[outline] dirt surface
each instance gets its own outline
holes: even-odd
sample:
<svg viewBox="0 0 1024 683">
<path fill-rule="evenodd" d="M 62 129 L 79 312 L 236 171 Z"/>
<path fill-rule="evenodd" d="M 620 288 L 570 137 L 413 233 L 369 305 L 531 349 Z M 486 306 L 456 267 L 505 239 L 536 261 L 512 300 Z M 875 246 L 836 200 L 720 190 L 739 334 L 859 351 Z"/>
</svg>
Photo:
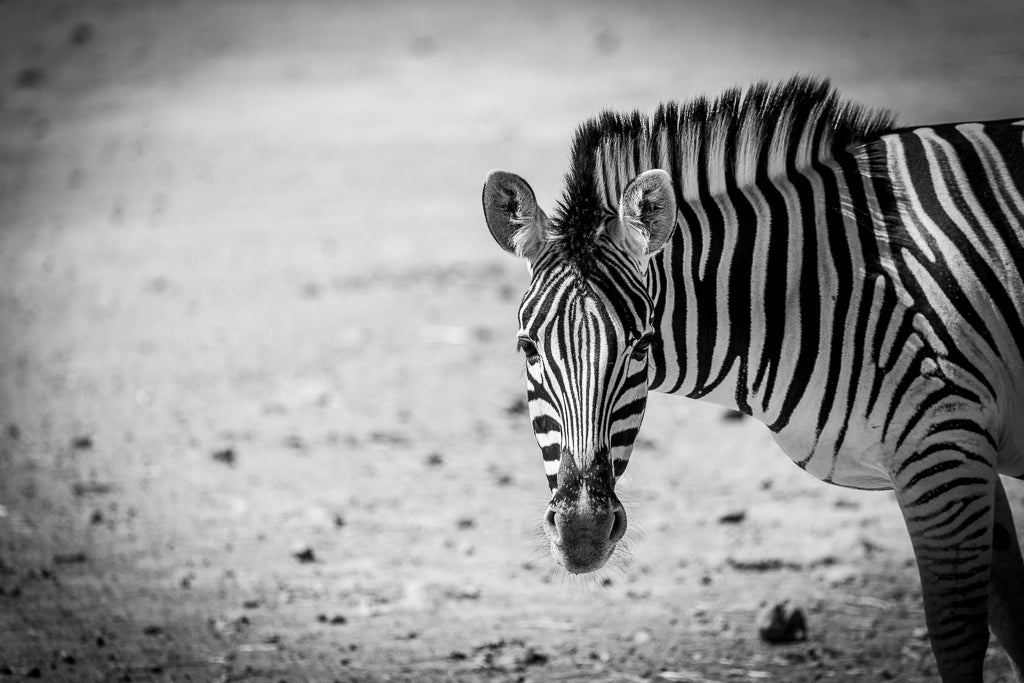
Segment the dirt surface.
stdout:
<svg viewBox="0 0 1024 683">
<path fill-rule="evenodd" d="M 528 276 L 487 235 L 479 205 L 480 184 L 490 167 L 509 167 L 530 180 L 547 209 L 554 200 L 575 123 L 604 107 L 651 108 L 659 102 L 798 71 L 827 74 L 850 96 L 899 111 L 905 123 L 1024 115 L 1024 5 L 1004 1 L 859 3 L 823 14 L 819 3 L 471 3 L 231 2 L 76 2 L 0 0 L 0 680 L 260 681 L 495 680 L 693 681 L 934 680 L 916 572 L 893 496 L 828 487 L 791 465 L 761 425 L 685 399 L 652 396 L 642 437 L 620 488 L 632 525 L 625 551 L 596 577 L 568 578 L 551 566 L 538 531 L 546 496 L 542 465 L 525 416 L 522 361 L 514 352 L 515 310 Z M 761 607 L 787 598 L 803 608 L 808 639 L 783 646 L 762 643 L 755 628 Z M 1005 658 L 994 644 L 987 664 L 990 681 L 1010 681 Z M 1007 482 L 1019 529 L 1024 521 L 1024 486 Z"/>
</svg>

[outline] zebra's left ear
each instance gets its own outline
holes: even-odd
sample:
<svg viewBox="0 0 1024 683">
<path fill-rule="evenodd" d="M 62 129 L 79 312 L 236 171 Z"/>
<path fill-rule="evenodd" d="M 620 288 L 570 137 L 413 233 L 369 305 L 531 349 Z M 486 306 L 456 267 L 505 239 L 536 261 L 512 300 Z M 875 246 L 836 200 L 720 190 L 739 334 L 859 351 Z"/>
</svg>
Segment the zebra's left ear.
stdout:
<svg viewBox="0 0 1024 683">
<path fill-rule="evenodd" d="M 629 183 L 623 193 L 619 207 L 619 218 L 626 247 L 640 260 L 655 253 L 663 247 L 671 236 L 676 224 L 676 203 L 670 175 L 662 169 L 654 169 L 642 173 Z"/>
</svg>

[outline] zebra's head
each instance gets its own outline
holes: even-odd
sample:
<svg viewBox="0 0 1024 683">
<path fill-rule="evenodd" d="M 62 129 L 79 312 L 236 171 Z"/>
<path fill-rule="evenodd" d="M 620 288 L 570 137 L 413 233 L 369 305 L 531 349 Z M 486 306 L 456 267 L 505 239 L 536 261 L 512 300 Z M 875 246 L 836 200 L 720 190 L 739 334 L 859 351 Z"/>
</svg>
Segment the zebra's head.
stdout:
<svg viewBox="0 0 1024 683">
<path fill-rule="evenodd" d="M 603 566 L 626 531 L 626 513 L 614 492 L 616 481 L 625 469 L 644 414 L 647 399 L 649 348 L 654 341 L 653 304 L 645 281 L 649 256 L 664 246 L 676 224 L 675 198 L 667 172 L 653 169 L 634 178 L 617 199 L 617 211 L 598 205 L 587 211 L 568 211 L 563 204 L 553 221 L 538 207 L 533 191 L 521 177 L 502 171 L 491 171 L 482 190 L 484 211 L 491 235 L 507 251 L 527 259 L 532 279 L 519 310 L 518 348 L 525 356 L 529 411 L 552 495 L 543 520 L 553 558 L 571 573 L 587 573 Z"/>
</svg>

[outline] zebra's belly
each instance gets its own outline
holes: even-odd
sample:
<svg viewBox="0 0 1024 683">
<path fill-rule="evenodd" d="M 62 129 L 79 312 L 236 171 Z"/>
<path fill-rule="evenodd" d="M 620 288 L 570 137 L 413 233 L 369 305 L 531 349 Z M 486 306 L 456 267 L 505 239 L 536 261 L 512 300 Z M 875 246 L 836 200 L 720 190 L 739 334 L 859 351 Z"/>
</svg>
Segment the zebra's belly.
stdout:
<svg viewBox="0 0 1024 683">
<path fill-rule="evenodd" d="M 877 490 L 892 489 L 890 475 L 890 456 L 879 438 L 880 429 L 861 424 L 849 432 L 841 444 L 804 432 L 798 425 L 774 434 L 775 440 L 785 453 L 800 467 L 825 482 L 841 486 L 860 489 Z"/>
</svg>

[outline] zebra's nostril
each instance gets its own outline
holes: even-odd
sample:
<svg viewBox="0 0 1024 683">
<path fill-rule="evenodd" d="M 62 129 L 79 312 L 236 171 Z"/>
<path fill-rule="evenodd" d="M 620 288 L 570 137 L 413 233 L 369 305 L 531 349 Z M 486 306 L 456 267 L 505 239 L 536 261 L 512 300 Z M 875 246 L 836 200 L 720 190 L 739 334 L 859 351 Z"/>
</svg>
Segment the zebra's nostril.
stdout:
<svg viewBox="0 0 1024 683">
<path fill-rule="evenodd" d="M 615 507 L 614 514 L 614 518 L 608 539 L 613 543 L 617 543 L 625 534 L 627 527 L 627 518 L 624 509 L 620 506 Z"/>
<path fill-rule="evenodd" d="M 546 512 L 544 518 L 544 528 L 546 533 L 550 540 L 557 544 L 561 541 L 559 532 L 556 523 L 556 513 L 553 508 L 549 507 Z"/>
</svg>

